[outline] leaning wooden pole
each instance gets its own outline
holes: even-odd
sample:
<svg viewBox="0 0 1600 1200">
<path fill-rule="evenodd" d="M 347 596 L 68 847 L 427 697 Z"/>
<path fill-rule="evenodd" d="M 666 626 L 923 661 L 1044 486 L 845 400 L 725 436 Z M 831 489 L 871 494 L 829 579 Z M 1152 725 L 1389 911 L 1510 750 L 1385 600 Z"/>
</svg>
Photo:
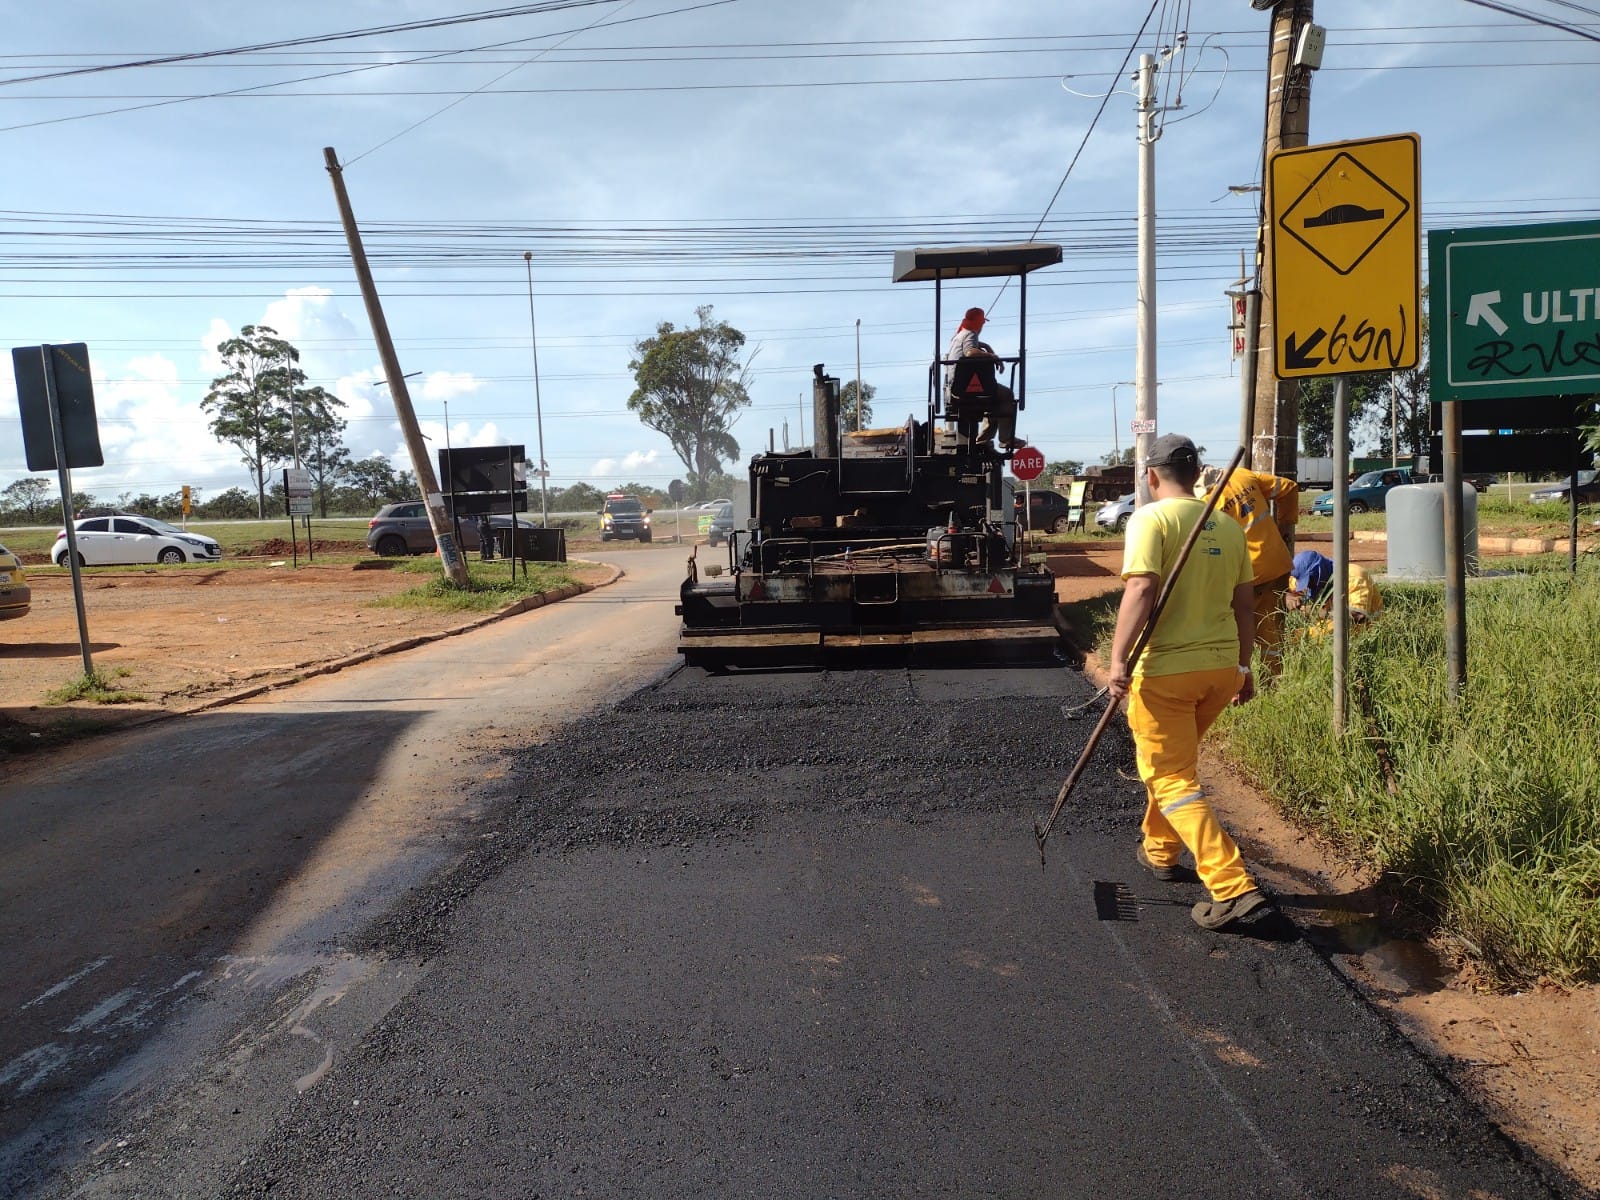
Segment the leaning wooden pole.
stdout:
<svg viewBox="0 0 1600 1200">
<path fill-rule="evenodd" d="M 324 154 L 354 266 L 391 395 L 425 505 L 444 572 L 453 583 L 464 587 L 469 583 L 466 564 L 450 522 L 438 481 L 409 397 L 409 393 L 383 313 L 334 149 L 325 147 Z"/>
</svg>

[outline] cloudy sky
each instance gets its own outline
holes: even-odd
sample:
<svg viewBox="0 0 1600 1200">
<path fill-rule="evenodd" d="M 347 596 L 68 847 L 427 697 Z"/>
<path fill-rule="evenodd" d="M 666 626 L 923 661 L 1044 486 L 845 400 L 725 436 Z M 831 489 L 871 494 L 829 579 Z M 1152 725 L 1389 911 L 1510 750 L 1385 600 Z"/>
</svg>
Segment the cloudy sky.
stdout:
<svg viewBox="0 0 1600 1200">
<path fill-rule="evenodd" d="M 470 12 L 441 0 L 65 2 L 13 11 L 0 67 L 0 144 L 7 152 L 0 321 L 9 347 L 82 340 L 90 345 L 106 466 L 74 475 L 77 488 L 100 495 L 249 485 L 235 451 L 211 438 L 198 405 L 219 365 L 214 346 L 246 324 L 268 324 L 300 348 L 307 374 L 345 400 L 352 452 L 406 458 L 338 222 L 322 147 L 337 149 L 425 434 L 458 445 L 524 444 L 534 457 L 536 394 L 553 484 L 665 483 L 684 472 L 665 440 L 627 412 L 630 347 L 662 321 L 690 323 L 702 303 L 748 334 L 755 401 L 734 429 L 744 452 L 802 437 L 813 362 L 850 379 L 858 355 L 885 424 L 925 410 L 926 363 L 952 330 L 933 331 L 931 292 L 889 283 L 893 248 L 1040 238 L 1066 246 L 1064 265 L 1036 276 L 1029 293 L 1029 402 L 1020 430 L 1049 457 L 1093 460 L 1128 441 L 1134 362 L 1136 143 L 1124 58 L 1176 47 L 1160 78 L 1167 124 L 1157 145 L 1160 423 L 1225 454 L 1237 434 L 1238 391 L 1223 296 L 1255 234 L 1254 196 L 1228 190 L 1259 181 L 1267 19 L 1243 0 L 1105 4 L 1099 0 L 554 0 Z M 1591 134 L 1600 42 L 1457 0 L 1323 2 L 1328 52 L 1312 87 L 1312 141 L 1420 133 L 1424 229 L 1600 217 L 1600 166 Z M 958 292 L 952 305 L 993 307 L 990 339 L 1005 353 L 1015 345 L 1018 294 L 989 285 Z M 26 472 L 10 373 L 0 384 L 0 487 Z M 1520 0 L 1520 7 L 1600 34 L 1600 6 Z"/>
</svg>

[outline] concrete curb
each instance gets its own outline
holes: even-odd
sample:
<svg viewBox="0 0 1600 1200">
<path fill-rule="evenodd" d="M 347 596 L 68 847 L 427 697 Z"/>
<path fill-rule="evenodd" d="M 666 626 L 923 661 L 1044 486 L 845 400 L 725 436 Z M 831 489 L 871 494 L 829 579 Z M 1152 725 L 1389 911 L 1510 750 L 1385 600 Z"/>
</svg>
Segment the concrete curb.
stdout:
<svg viewBox="0 0 1600 1200">
<path fill-rule="evenodd" d="M 192 705 L 152 714 L 146 721 L 131 722 L 123 729 L 176 715 L 190 715 L 245 700 L 288 685 L 329 674 L 378 658 L 398 653 L 475 630 L 510 617 L 614 584 L 626 574 L 621 566 L 611 565 L 611 575 L 595 584 L 576 583 L 515 601 L 500 610 L 447 630 L 404 638 L 360 651 L 342 658 L 291 670 L 288 674 L 240 689 L 208 697 Z"/>
<path fill-rule="evenodd" d="M 1493 536 L 1480 536 L 1478 543 L 1480 553 L 1485 552 L 1503 554 L 1532 555 L 1570 552 L 1572 541 L 1568 538 L 1551 539 L 1531 538 L 1516 538 Z M 1368 542 L 1387 542 L 1387 534 L 1383 531 L 1355 531 L 1352 535 L 1354 540 Z M 1584 540 L 1580 536 L 1579 543 L 1580 552 L 1584 551 Z"/>
</svg>

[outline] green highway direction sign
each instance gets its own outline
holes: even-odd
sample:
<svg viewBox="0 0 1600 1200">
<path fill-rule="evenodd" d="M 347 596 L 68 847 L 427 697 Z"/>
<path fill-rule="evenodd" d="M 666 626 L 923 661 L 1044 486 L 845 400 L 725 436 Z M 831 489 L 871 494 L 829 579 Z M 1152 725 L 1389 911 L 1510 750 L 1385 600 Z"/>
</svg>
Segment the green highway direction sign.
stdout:
<svg viewBox="0 0 1600 1200">
<path fill-rule="evenodd" d="M 1430 361 L 1432 398 L 1449 401 L 1600 393 L 1600 221 L 1430 231 L 1428 238 L 1432 307 Z"/>
</svg>

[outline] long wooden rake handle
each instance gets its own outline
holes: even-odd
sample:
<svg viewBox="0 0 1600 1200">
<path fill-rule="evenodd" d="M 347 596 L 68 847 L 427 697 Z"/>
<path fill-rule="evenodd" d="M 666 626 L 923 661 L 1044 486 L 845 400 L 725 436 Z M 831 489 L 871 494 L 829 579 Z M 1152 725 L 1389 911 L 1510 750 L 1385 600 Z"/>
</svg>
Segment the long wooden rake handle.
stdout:
<svg viewBox="0 0 1600 1200">
<path fill-rule="evenodd" d="M 1158 620 L 1197 540 L 1218 505 L 1224 488 L 1246 453 L 1246 448 L 1241 446 L 1236 451 L 1229 465 L 1208 497 L 1203 512 L 1185 540 L 1171 573 L 1164 582 L 1149 616 L 1128 656 L 1127 665 L 1130 673 L 1152 637 Z M 1108 697 L 1107 706 L 1060 790 L 1054 806 L 1042 829 L 1035 821 L 1034 830 L 1042 868 L 1045 864 L 1044 846 L 1058 817 L 1089 761 L 1118 706 L 1117 697 Z"/>
</svg>

